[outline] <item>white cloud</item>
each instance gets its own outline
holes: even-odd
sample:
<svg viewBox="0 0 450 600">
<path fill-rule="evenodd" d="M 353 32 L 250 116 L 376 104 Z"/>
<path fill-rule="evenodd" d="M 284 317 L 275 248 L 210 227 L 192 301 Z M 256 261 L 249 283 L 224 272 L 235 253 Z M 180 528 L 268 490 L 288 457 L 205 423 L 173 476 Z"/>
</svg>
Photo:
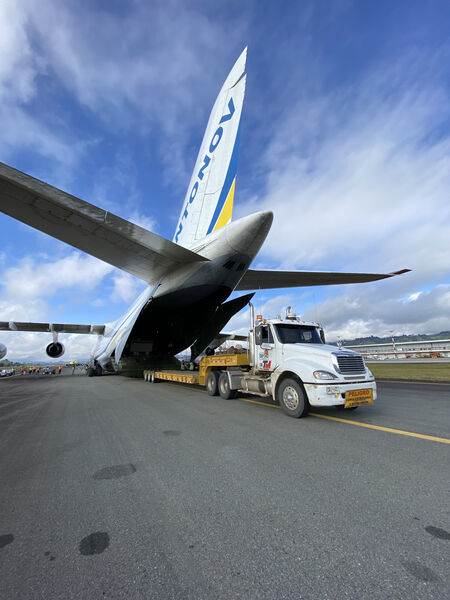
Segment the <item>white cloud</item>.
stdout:
<svg viewBox="0 0 450 600">
<path fill-rule="evenodd" d="M 348 266 L 392 269 L 396 266 L 433 271 L 432 276 L 449 269 L 450 249 L 445 240 L 450 238 L 450 211 L 447 200 L 450 183 L 450 137 L 433 143 L 423 141 L 433 124 L 432 115 L 442 115 L 443 98 L 424 91 L 419 98 L 408 94 L 369 106 L 361 101 L 361 105 L 346 107 L 353 115 L 346 115 L 339 127 L 332 128 L 311 156 L 306 156 L 297 145 L 303 138 L 302 124 L 305 119 L 311 127 L 308 111 L 302 106 L 293 107 L 282 132 L 277 135 L 267 151 L 266 161 L 268 166 L 267 191 L 258 202 L 258 209 L 275 209 L 274 224 L 263 253 L 269 255 L 283 266 L 300 267 L 322 264 L 340 264 L 344 270 Z M 336 104 L 331 97 L 321 108 L 325 116 L 328 111 L 345 111 L 346 106 Z M 317 119 L 316 137 L 320 136 L 321 119 Z M 287 136 L 287 129 L 296 132 L 296 136 Z M 240 212 L 256 208 L 254 203 Z"/>
<path fill-rule="evenodd" d="M 124 302 L 131 303 L 144 288 L 147 285 L 142 281 L 125 272 L 117 271 L 113 276 L 114 288 L 111 296 L 114 302 Z"/>
<path fill-rule="evenodd" d="M 128 218 L 128 220 L 151 232 L 156 233 L 157 227 L 157 222 L 153 217 L 142 214 L 137 211 L 133 211 Z"/>
<path fill-rule="evenodd" d="M 28 101 L 35 94 L 35 78 L 42 65 L 33 51 L 30 41 L 26 32 L 30 7 L 25 0 L 20 8 L 14 0 L 3 0 L 0 6 L 0 99 L 1 103 L 15 99 L 21 101 Z"/>
<path fill-rule="evenodd" d="M 339 336 L 344 339 L 349 339 L 373 335 L 383 337 L 388 336 L 392 329 L 394 334 L 435 333 L 450 330 L 450 285 L 439 285 L 430 291 L 424 291 L 412 302 L 402 302 L 397 295 L 383 289 L 383 281 L 378 284 L 370 284 L 360 287 L 359 291 L 354 291 L 347 287 L 343 293 L 319 303 L 315 310 L 320 316 L 319 320 L 323 323 L 326 330 L 328 339 L 335 339 Z M 310 309 L 304 312 L 306 318 L 313 319 L 313 311 Z"/>
<path fill-rule="evenodd" d="M 331 299 L 314 307 L 319 320 L 328 321 L 332 332 L 353 336 L 372 332 L 385 335 L 387 329 L 436 332 L 441 328 L 450 328 L 445 289 L 439 286 L 431 292 L 419 293 L 431 285 L 449 282 L 450 252 L 450 205 L 447 198 L 450 185 L 450 138 L 447 120 L 449 100 L 448 91 L 440 81 L 442 56 L 421 59 L 411 56 L 385 65 L 344 89 L 306 97 L 302 94 L 286 107 L 274 124 L 273 136 L 262 157 L 266 172 L 266 186 L 260 197 L 252 196 L 239 209 L 239 215 L 266 209 L 274 211 L 274 224 L 257 262 L 271 267 L 345 271 L 388 272 L 407 267 L 412 273 L 377 284 L 330 289 Z M 401 302 L 402 297 L 414 300 L 409 303 Z"/>
<path fill-rule="evenodd" d="M 421 291 L 413 293 L 408 297 L 407 302 L 413 302 L 417 300 L 423 292 Z"/>
<path fill-rule="evenodd" d="M 29 301 L 41 297 L 50 298 L 62 288 L 74 288 L 88 290 L 95 288 L 104 277 L 113 270 L 113 267 L 93 257 L 75 251 L 65 257 L 54 261 L 39 261 L 29 256 L 22 259 L 18 266 L 5 269 L 2 279 L 4 297 L 25 303 L 21 307 L 28 311 Z M 13 304 L 9 313 L 11 319 L 21 320 L 25 318 L 16 316 Z"/>
<path fill-rule="evenodd" d="M 72 165 L 84 148 L 85 143 L 70 137 L 62 124 L 58 122 L 56 106 L 51 112 L 51 116 L 47 115 L 48 119 L 42 117 L 37 117 L 30 104 L 38 95 L 38 77 L 47 74 L 48 66 L 47 57 L 38 51 L 30 33 L 32 26 L 33 17 L 38 12 L 34 2 L 26 0 L 19 3 L 9 0 L 4 0 L 0 5 L 0 125 L 2 133 L 0 140 L 0 151 L 4 157 L 9 155 L 20 148 L 30 148 L 41 155 L 55 159 L 66 165 Z"/>
<path fill-rule="evenodd" d="M 39 322 L 61 322 L 60 313 L 65 310 L 64 306 L 57 306 L 55 300 L 60 292 L 72 291 L 74 300 L 82 293 L 91 293 L 99 286 L 107 275 L 116 269 L 97 259 L 74 251 L 60 259 L 52 260 L 47 257 L 25 256 L 16 267 L 5 268 L 2 274 L 2 287 L 0 297 L 0 314 L 3 320 L 9 320 Z M 46 360 L 45 348 L 51 340 L 51 336 L 47 333 L 6 332 L 1 332 L 1 339 L 8 347 L 8 358 L 25 360 L 31 358 Z M 88 356 L 96 341 L 94 336 L 60 334 L 59 339 L 66 345 L 66 353 L 62 360 L 66 361 L 74 358 Z M 64 318 L 62 322 L 73 322 L 72 318 Z M 121 286 L 124 294 L 125 286 Z M 98 298 L 101 305 L 103 300 Z"/>
<path fill-rule="evenodd" d="M 203 126 L 204 116 L 200 108 L 205 97 L 211 100 L 210 90 L 217 90 L 217 66 L 224 57 L 217 49 L 239 45 L 246 22 L 242 14 L 222 18 L 208 17 L 202 6 L 188 5 L 180 1 L 170 1 L 163 4 L 134 2 L 119 11 L 87 5 L 80 11 L 78 4 L 43 0 L 39 5 L 39 10 L 28 4 L 15 8 L 18 18 L 18 30 L 30 47 L 30 37 L 27 32 L 32 31 L 34 55 L 41 56 L 47 72 L 55 76 L 66 90 L 110 127 L 112 121 L 116 131 L 138 125 L 139 131 L 147 135 L 156 132 L 158 149 L 163 161 L 165 182 L 184 189 L 195 158 L 188 153 L 187 163 L 184 150 L 190 142 L 190 130 L 200 121 Z M 228 63 L 224 61 L 224 78 Z"/>
<path fill-rule="evenodd" d="M 255 317 L 260 314 L 265 318 L 272 318 L 278 315 L 284 315 L 286 307 L 294 304 L 295 295 L 291 294 L 283 294 L 273 298 L 268 299 L 261 295 L 256 296 L 253 302 L 255 313 Z M 250 309 L 248 308 L 242 310 L 230 320 L 223 331 L 246 335 L 247 334 L 250 326 Z"/>
</svg>

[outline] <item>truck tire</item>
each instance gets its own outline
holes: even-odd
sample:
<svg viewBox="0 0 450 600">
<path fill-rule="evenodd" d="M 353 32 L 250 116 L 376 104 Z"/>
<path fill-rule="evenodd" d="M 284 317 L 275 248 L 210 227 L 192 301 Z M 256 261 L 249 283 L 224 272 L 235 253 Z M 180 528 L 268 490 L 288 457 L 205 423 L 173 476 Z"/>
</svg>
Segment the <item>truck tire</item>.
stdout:
<svg viewBox="0 0 450 600">
<path fill-rule="evenodd" d="M 300 382 L 291 378 L 286 378 L 280 383 L 277 394 L 277 399 L 284 412 L 288 415 L 295 418 L 302 418 L 308 414 L 310 406 L 304 389 Z"/>
<path fill-rule="evenodd" d="M 206 388 L 208 395 L 213 396 L 217 396 L 219 393 L 218 385 L 219 377 L 220 373 L 217 371 L 210 371 L 208 374 L 206 381 Z"/>
<path fill-rule="evenodd" d="M 87 376 L 89 377 L 93 377 L 94 375 L 94 369 L 91 367 L 90 366 L 87 370 Z"/>
<path fill-rule="evenodd" d="M 237 390 L 233 390 L 230 388 L 229 379 L 227 373 L 221 373 L 218 382 L 218 386 L 220 397 L 227 400 L 235 398 L 237 394 Z"/>
</svg>

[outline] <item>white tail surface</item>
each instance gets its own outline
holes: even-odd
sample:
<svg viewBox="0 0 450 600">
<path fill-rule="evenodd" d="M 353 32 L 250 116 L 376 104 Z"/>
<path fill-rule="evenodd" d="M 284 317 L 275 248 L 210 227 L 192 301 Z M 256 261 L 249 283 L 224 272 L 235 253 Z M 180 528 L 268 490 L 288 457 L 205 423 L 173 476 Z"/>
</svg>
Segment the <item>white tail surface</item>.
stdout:
<svg viewBox="0 0 450 600">
<path fill-rule="evenodd" d="M 211 113 L 176 229 L 173 241 L 187 248 L 193 247 L 197 241 L 231 221 L 236 177 L 239 139 L 239 128 L 246 83 L 245 67 L 247 50 L 246 47 L 230 72 L 216 100 Z"/>
</svg>

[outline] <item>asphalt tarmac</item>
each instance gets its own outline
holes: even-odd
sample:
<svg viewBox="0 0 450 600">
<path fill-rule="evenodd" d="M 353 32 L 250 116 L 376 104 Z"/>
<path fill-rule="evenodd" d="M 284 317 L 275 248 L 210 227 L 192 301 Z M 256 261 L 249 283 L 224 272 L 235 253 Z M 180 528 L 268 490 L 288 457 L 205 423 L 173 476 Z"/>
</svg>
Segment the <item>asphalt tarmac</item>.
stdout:
<svg viewBox="0 0 450 600">
<path fill-rule="evenodd" d="M 2 599 L 140 598 L 145 599 L 378 599 L 450 599 L 450 520 L 449 516 L 450 444 L 450 386 L 380 382 L 378 403 L 354 411 L 320 410 L 302 421 L 286 417 L 278 407 L 209 397 L 203 391 L 169 384 L 153 384 L 121 377 L 88 378 L 79 374 L 56 376 L 17 376 L 0 380 L 0 593 Z"/>
</svg>

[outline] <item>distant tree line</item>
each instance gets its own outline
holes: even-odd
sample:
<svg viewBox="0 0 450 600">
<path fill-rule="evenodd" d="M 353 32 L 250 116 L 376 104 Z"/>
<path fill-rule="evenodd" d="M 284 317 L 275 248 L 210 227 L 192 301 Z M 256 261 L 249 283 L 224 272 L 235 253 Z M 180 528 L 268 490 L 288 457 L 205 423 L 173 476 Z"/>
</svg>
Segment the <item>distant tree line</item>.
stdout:
<svg viewBox="0 0 450 600">
<path fill-rule="evenodd" d="M 428 334 L 394 335 L 395 343 L 418 341 L 427 341 L 437 339 L 450 339 L 450 331 L 445 331 L 435 334 Z M 350 339 L 341 340 L 342 344 L 347 345 L 379 344 L 392 342 L 391 336 L 387 337 L 370 336 L 368 337 L 362 337 L 349 340 Z"/>
</svg>

